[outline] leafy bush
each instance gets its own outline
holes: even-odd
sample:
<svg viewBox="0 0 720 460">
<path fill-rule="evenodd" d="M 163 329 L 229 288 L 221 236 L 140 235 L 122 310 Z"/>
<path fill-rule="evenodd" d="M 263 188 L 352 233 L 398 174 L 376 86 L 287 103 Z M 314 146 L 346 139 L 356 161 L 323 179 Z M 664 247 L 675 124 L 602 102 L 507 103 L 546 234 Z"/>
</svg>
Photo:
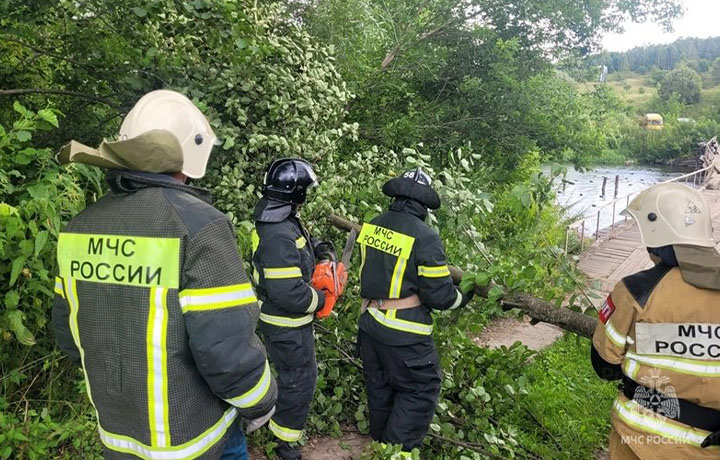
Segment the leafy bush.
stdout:
<svg viewBox="0 0 720 460">
<path fill-rule="evenodd" d="M 69 451 L 81 452 L 89 445 L 91 452 L 96 441 L 90 441 L 92 422 L 66 418 L 70 414 L 87 413 L 87 405 L 82 388 L 66 385 L 67 377 L 72 381 L 78 374 L 62 359 L 49 332 L 50 307 L 52 303 L 55 266 L 55 250 L 58 233 L 64 222 L 84 208 L 86 203 L 86 193 L 101 193 L 99 171 L 83 168 L 59 169 L 50 150 L 32 147 L 33 137 L 58 127 L 57 112 L 46 108 L 35 113 L 15 102 L 14 109 L 17 120 L 9 127 L 0 126 L 0 265 L 0 297 L 5 305 L 0 311 L 0 424 L 0 458 L 45 458 L 67 443 Z"/>
<path fill-rule="evenodd" d="M 661 83 L 659 89 L 659 95 L 664 100 L 669 100 L 672 95 L 677 95 L 680 101 L 686 104 L 696 103 L 700 101 L 700 93 L 702 85 L 700 77 L 695 70 L 686 66 L 682 65 L 667 73 Z"/>
</svg>

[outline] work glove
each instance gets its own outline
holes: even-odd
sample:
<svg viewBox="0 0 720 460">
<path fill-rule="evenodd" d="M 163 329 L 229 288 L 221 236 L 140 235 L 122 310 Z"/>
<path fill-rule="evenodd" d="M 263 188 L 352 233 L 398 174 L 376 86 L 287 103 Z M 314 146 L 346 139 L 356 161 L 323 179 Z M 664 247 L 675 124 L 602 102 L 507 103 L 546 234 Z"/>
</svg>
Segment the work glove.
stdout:
<svg viewBox="0 0 720 460">
<path fill-rule="evenodd" d="M 316 259 L 320 261 L 327 260 L 336 260 L 337 258 L 334 246 L 331 242 L 320 242 L 314 246 L 314 255 Z"/>
<path fill-rule="evenodd" d="M 275 406 L 273 406 L 270 411 L 266 414 L 260 417 L 255 419 L 249 420 L 245 430 L 245 434 L 249 434 L 257 430 L 267 423 L 271 418 L 274 414 L 276 410 Z"/>
<path fill-rule="evenodd" d="M 708 448 L 706 447 L 716 446 L 720 445 L 720 431 L 715 431 L 717 432 L 712 433 L 705 438 L 701 445 L 702 448 Z"/>
</svg>

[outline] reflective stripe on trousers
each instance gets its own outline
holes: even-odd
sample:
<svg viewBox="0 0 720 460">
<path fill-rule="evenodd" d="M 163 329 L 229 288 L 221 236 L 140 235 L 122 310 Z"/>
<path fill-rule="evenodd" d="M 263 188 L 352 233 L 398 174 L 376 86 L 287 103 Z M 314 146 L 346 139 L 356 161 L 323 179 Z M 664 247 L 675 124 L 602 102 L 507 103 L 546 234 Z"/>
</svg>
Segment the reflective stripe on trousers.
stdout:
<svg viewBox="0 0 720 460">
<path fill-rule="evenodd" d="M 396 318 L 397 310 L 390 309 L 384 314 L 376 308 L 368 308 L 367 311 L 377 322 L 389 328 L 420 335 L 431 335 L 433 331 L 433 326 L 431 325 L 404 320 Z"/>
</svg>

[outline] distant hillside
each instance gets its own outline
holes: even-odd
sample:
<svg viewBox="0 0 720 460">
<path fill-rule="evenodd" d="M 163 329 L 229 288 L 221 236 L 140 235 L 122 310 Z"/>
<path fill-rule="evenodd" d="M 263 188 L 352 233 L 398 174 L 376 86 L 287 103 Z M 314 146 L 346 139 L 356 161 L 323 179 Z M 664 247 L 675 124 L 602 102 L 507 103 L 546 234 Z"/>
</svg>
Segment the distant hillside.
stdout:
<svg viewBox="0 0 720 460">
<path fill-rule="evenodd" d="M 604 52 L 600 54 L 593 55 L 588 58 L 588 65 L 593 66 L 607 65 L 609 73 L 618 72 L 635 72 L 644 74 L 654 69 L 671 70 L 684 61 L 698 72 L 706 72 L 715 60 L 720 57 L 720 37 L 704 38 L 684 38 L 667 45 L 654 45 L 634 48 L 625 52 Z"/>
</svg>

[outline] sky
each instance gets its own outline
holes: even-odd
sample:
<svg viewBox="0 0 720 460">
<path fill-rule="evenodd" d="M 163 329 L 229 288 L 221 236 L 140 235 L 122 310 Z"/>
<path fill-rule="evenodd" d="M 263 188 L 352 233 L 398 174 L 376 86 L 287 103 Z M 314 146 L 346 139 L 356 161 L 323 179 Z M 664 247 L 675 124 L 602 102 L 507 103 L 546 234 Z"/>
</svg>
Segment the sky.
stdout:
<svg viewBox="0 0 720 460">
<path fill-rule="evenodd" d="M 684 16 L 675 21 L 673 33 L 664 32 L 661 26 L 653 23 L 641 24 L 635 24 L 628 22 L 625 26 L 625 32 L 621 34 L 607 34 L 602 41 L 604 49 L 608 51 L 623 51 L 647 44 L 661 44 L 670 43 L 681 37 L 694 37 L 703 38 L 715 36 L 720 36 L 720 0 L 684 0 L 685 12 Z"/>
</svg>

